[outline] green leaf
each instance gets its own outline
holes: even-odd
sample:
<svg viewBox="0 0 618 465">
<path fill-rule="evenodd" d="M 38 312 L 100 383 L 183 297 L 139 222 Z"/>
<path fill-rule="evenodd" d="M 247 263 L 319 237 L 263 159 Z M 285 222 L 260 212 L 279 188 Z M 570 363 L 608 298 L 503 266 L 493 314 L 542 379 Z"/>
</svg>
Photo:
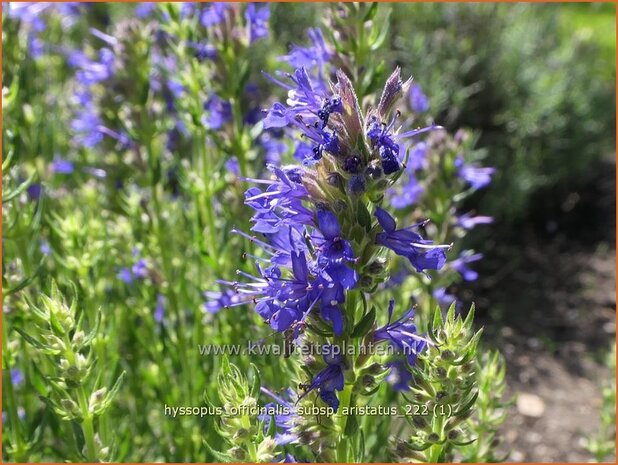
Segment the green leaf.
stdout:
<svg viewBox="0 0 618 465">
<path fill-rule="evenodd" d="M 83 457 L 82 452 L 80 452 L 84 450 L 85 441 L 84 434 L 82 430 L 81 425 L 77 420 L 71 420 L 71 424 L 77 448 L 77 453 Z"/>
<path fill-rule="evenodd" d="M 475 403 L 478 397 L 478 391 L 476 391 L 472 396 L 466 403 L 462 408 L 455 412 L 453 412 L 452 416 L 461 416 L 467 413 L 471 410 Z"/>
<path fill-rule="evenodd" d="M 371 228 L 371 216 L 364 202 L 357 202 L 357 217 L 358 223 L 364 227 L 367 232 L 369 232 Z"/>
<path fill-rule="evenodd" d="M 19 327 L 14 328 L 26 341 L 37 349 L 45 351 L 47 348 L 43 343 L 35 339 L 29 335 Z"/>
<path fill-rule="evenodd" d="M 113 401 L 123 383 L 127 371 L 123 371 L 107 394 L 104 401 L 101 403 L 101 407 L 97 409 L 94 413 L 99 414 L 103 413 L 109 406 Z"/>
<path fill-rule="evenodd" d="M 375 306 L 372 306 L 371 310 L 360 319 L 359 323 L 355 327 L 352 332 L 351 337 L 356 338 L 366 335 L 373 325 L 376 317 L 376 313 Z"/>
<path fill-rule="evenodd" d="M 2 201 L 3 204 L 8 202 L 15 198 L 25 191 L 32 183 L 36 177 L 36 172 L 34 172 L 29 178 L 12 191 L 9 192 L 4 195 Z"/>
<path fill-rule="evenodd" d="M 25 288 L 33 282 L 37 277 L 40 273 L 42 269 L 42 265 L 43 261 L 41 261 L 32 276 L 26 278 L 19 283 L 14 287 L 10 289 L 6 290 L 3 289 L 3 295 L 8 296 L 18 292 Z"/>
<path fill-rule="evenodd" d="M 378 10 L 378 4 L 377 2 L 373 2 L 369 8 L 369 9 L 365 14 L 364 19 L 363 17 L 363 22 L 367 22 L 372 20 L 376 15 Z"/>
<path fill-rule="evenodd" d="M 365 443 L 364 432 L 361 428 L 360 430 L 359 439 L 359 444 L 357 448 L 356 449 L 357 453 L 356 458 L 356 462 L 360 463 L 365 462 Z"/>
<path fill-rule="evenodd" d="M 448 324 L 453 324 L 455 320 L 455 308 L 456 306 L 454 301 L 450 306 L 447 312 L 447 315 L 446 320 Z"/>
<path fill-rule="evenodd" d="M 273 413 L 271 416 L 271 419 L 268 430 L 267 431 L 267 436 L 273 438 L 275 437 L 276 431 L 275 415 Z"/>
<path fill-rule="evenodd" d="M 253 380 L 250 392 L 251 397 L 256 399 L 259 397 L 261 385 L 261 380 L 260 371 L 254 363 L 250 363 L 250 369 L 253 374 Z"/>
<path fill-rule="evenodd" d="M 212 448 L 208 442 L 204 439 L 203 442 L 208 452 L 212 454 L 216 460 L 225 463 L 233 462 L 233 459 L 228 455 L 217 451 Z"/>
<path fill-rule="evenodd" d="M 358 421 L 356 417 L 356 415 L 349 415 L 347 418 L 344 432 L 344 436 L 348 437 L 352 437 L 358 432 L 359 428 Z"/>
<path fill-rule="evenodd" d="M 101 320 L 101 309 L 100 307 L 97 311 L 95 323 L 94 327 L 92 329 L 84 339 L 83 346 L 87 346 L 93 341 L 97 334 L 100 326 Z"/>
<path fill-rule="evenodd" d="M 464 328 L 471 328 L 473 323 L 475 312 L 475 305 L 476 304 L 472 303 L 469 311 L 464 322 Z"/>
</svg>

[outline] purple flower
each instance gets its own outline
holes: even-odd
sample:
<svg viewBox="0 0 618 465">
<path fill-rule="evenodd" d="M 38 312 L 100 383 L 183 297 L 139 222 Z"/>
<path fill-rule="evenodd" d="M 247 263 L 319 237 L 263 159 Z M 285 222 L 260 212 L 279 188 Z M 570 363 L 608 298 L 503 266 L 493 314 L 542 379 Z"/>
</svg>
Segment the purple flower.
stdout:
<svg viewBox="0 0 618 465">
<path fill-rule="evenodd" d="M 264 150 L 265 163 L 268 165 L 279 165 L 282 156 L 287 150 L 287 145 L 280 137 L 276 137 L 273 130 L 269 131 L 266 131 L 260 136 L 259 143 Z"/>
<path fill-rule="evenodd" d="M 50 245 L 47 241 L 43 240 L 41 240 L 40 245 L 40 250 L 42 254 L 46 256 L 50 256 L 52 252 Z"/>
<path fill-rule="evenodd" d="M 232 112 L 230 103 L 221 99 L 220 97 L 213 93 L 204 104 L 204 109 L 208 112 L 202 119 L 203 124 L 208 128 L 214 130 L 220 129 L 223 125 L 231 119 Z"/>
<path fill-rule="evenodd" d="M 339 306 L 344 300 L 344 285 L 349 286 L 356 282 L 355 272 L 347 268 L 343 261 L 344 253 L 331 250 L 326 252 L 326 256 L 315 259 L 309 254 L 305 241 L 309 236 L 303 237 L 296 227 L 288 226 L 275 233 L 267 235 L 268 243 L 235 230 L 234 231 L 261 246 L 269 257 L 270 266 L 263 268 L 256 262 L 257 277 L 238 270 L 239 275 L 249 279 L 248 283 L 220 281 L 220 283 L 230 286 L 239 297 L 236 302 L 230 302 L 230 306 L 240 305 L 252 299 L 256 304 L 256 312 L 276 331 L 283 332 L 291 328 L 298 332 L 303 322 L 310 316 L 314 308 L 319 308 L 322 319 L 332 324 L 334 333 L 338 335 L 343 332 L 343 316 Z M 321 250 L 336 247 L 334 237 L 325 238 L 315 229 L 316 242 L 311 248 Z"/>
<path fill-rule="evenodd" d="M 332 55 L 327 47 L 322 33 L 319 28 L 309 28 L 307 33 L 312 43 L 312 47 L 301 47 L 297 45 L 292 45 L 291 49 L 288 55 L 279 58 L 286 62 L 295 69 L 300 68 L 311 69 L 315 67 L 321 70 L 325 63 L 329 61 Z"/>
<path fill-rule="evenodd" d="M 264 128 L 273 128 L 291 126 L 298 128 L 308 139 L 314 142 L 314 151 L 318 159 L 322 149 L 338 154 L 338 144 L 336 134 L 328 132 L 325 129 L 332 113 L 343 113 L 343 104 L 340 95 L 332 95 L 323 89 L 315 86 L 305 68 L 297 68 L 293 74 L 287 74 L 287 78 L 292 81 L 293 85 L 285 83 L 269 75 L 265 74 L 272 82 L 288 90 L 287 107 L 280 103 L 275 103 L 264 120 Z"/>
<path fill-rule="evenodd" d="M 311 224 L 313 220 L 313 214 L 301 201 L 308 199 L 308 192 L 301 182 L 301 177 L 289 170 L 288 171 L 269 165 L 268 167 L 277 177 L 277 181 L 257 180 L 249 180 L 269 186 L 264 193 L 257 187 L 249 188 L 245 194 L 245 203 L 257 212 L 252 219 L 254 224 L 252 231 L 264 233 L 276 233 L 282 228 L 290 225 Z"/>
<path fill-rule="evenodd" d="M 409 94 L 409 99 L 411 107 L 414 112 L 421 113 L 426 112 L 429 108 L 429 104 L 428 99 L 422 91 L 420 85 L 414 84 L 410 87 Z"/>
<path fill-rule="evenodd" d="M 29 198 L 31 201 L 35 201 L 39 199 L 42 193 L 43 189 L 42 185 L 39 183 L 34 183 L 30 185 L 29 185 L 27 189 L 27 193 Z"/>
<path fill-rule="evenodd" d="M 41 57 L 44 53 L 45 45 L 41 39 L 33 32 L 28 35 L 28 51 L 32 58 L 36 59 Z"/>
<path fill-rule="evenodd" d="M 329 407 L 333 408 L 335 412 L 338 411 L 339 401 L 336 395 L 335 391 L 342 391 L 344 387 L 343 360 L 340 354 L 334 354 L 335 350 L 331 352 L 326 345 L 325 352 L 330 352 L 322 357 L 327 364 L 325 368 L 320 371 L 313 379 L 309 385 L 305 387 L 305 393 L 298 399 L 300 399 L 312 391 L 317 389 L 321 398 Z"/>
<path fill-rule="evenodd" d="M 13 386 L 18 387 L 24 382 L 24 376 L 21 370 L 14 368 L 13 370 L 12 368 L 10 372 L 11 376 L 11 381 L 13 385 Z"/>
<path fill-rule="evenodd" d="M 147 261 L 143 259 L 140 259 L 132 266 L 131 271 L 134 277 L 138 279 L 143 279 L 147 277 L 148 275 L 148 265 Z"/>
<path fill-rule="evenodd" d="M 462 157 L 458 157 L 455 161 L 455 165 L 458 170 L 459 177 L 467 182 L 475 189 L 479 189 L 488 185 L 491 181 L 492 176 L 495 171 L 495 168 L 487 167 L 478 167 L 465 163 Z"/>
<path fill-rule="evenodd" d="M 446 288 L 438 288 L 433 292 L 433 296 L 436 300 L 440 306 L 440 307 L 444 309 L 450 307 L 450 305 L 454 303 L 456 304 L 456 308 L 460 308 L 462 304 L 454 295 L 447 293 Z"/>
<path fill-rule="evenodd" d="M 249 27 L 249 43 L 252 44 L 259 39 L 268 36 L 268 23 L 270 15 L 270 9 L 268 4 L 262 4 L 248 3 L 245 13 L 246 20 Z"/>
<path fill-rule="evenodd" d="M 416 178 L 412 175 L 410 175 L 406 184 L 398 187 L 396 191 L 391 191 L 390 204 L 397 209 L 402 209 L 413 205 L 419 199 L 425 188 L 417 182 Z"/>
<path fill-rule="evenodd" d="M 426 132 L 438 129 L 442 129 L 440 126 L 434 125 L 397 134 L 392 133 L 395 122 L 395 118 L 388 125 L 383 123 L 374 115 L 370 120 L 367 126 L 367 137 L 372 148 L 377 150 L 380 157 L 383 170 L 386 175 L 393 174 L 401 169 L 401 164 L 400 160 L 405 149 L 396 142 L 400 139 L 415 136 Z"/>
<path fill-rule="evenodd" d="M 216 59 L 217 55 L 217 51 L 215 47 L 209 44 L 202 42 L 188 42 L 187 45 L 194 50 L 194 55 L 199 61 L 212 60 Z"/>
<path fill-rule="evenodd" d="M 204 8 L 200 17 L 200 22 L 204 27 L 208 28 L 217 24 L 221 22 L 225 19 L 225 11 L 229 8 L 229 4 L 222 2 L 213 2 Z"/>
<path fill-rule="evenodd" d="M 416 325 L 412 323 L 414 315 L 414 309 L 410 309 L 401 317 L 398 320 L 392 321 L 395 300 L 391 299 L 389 303 L 388 312 L 388 321 L 386 325 L 378 329 L 374 333 L 374 339 L 376 342 L 385 341 L 389 342 L 392 346 L 400 351 L 405 355 L 410 366 L 414 366 L 418 355 L 427 347 L 427 340 L 421 337 L 416 334 Z"/>
<path fill-rule="evenodd" d="M 9 18 L 16 19 L 24 23 L 31 25 L 33 29 L 39 32 L 45 29 L 45 24 L 42 18 L 43 13 L 51 7 L 53 3 L 47 2 L 8 2 L 3 4 L 3 12 L 5 12 Z"/>
<path fill-rule="evenodd" d="M 393 389 L 397 392 L 408 391 L 410 388 L 410 383 L 412 382 L 413 378 L 411 371 L 407 367 L 404 361 L 398 360 L 388 364 L 390 371 L 386 378 L 387 382 L 392 385 Z"/>
<path fill-rule="evenodd" d="M 246 300 L 242 300 L 242 295 L 237 292 L 227 289 L 221 292 L 204 292 L 204 296 L 207 300 L 204 304 L 204 309 L 210 313 L 216 313 L 223 309 L 242 304 L 247 302 Z"/>
<path fill-rule="evenodd" d="M 75 142 L 86 147 L 90 148 L 95 146 L 102 141 L 103 135 L 99 129 L 102 124 L 98 116 L 91 111 L 91 107 L 78 113 L 76 118 L 71 121 L 71 129 L 76 133 L 74 138 Z"/>
<path fill-rule="evenodd" d="M 441 245 L 433 245 L 432 241 L 423 239 L 419 234 L 410 230 L 419 225 L 397 230 L 394 218 L 381 208 L 377 207 L 375 215 L 384 232 L 378 234 L 376 238 L 378 244 L 382 245 L 392 250 L 399 255 L 406 257 L 418 272 L 429 269 L 440 270 L 446 261 L 446 255 L 443 249 L 447 249 L 451 246 Z"/>
<path fill-rule="evenodd" d="M 80 53 L 71 55 L 69 59 L 69 63 L 75 65 L 78 69 L 76 73 L 76 78 L 79 83 L 88 86 L 108 80 L 114 75 L 114 67 L 115 57 L 113 51 L 108 48 L 102 48 L 99 53 L 99 60 L 95 61 Z"/>
<path fill-rule="evenodd" d="M 236 176 L 240 176 L 240 165 L 237 157 L 233 156 L 232 155 L 225 163 L 225 169 Z"/>
<path fill-rule="evenodd" d="M 469 212 L 459 216 L 457 220 L 458 225 L 465 229 L 469 230 L 480 224 L 489 224 L 493 223 L 493 217 L 487 216 L 473 216 L 471 212 Z"/>
<path fill-rule="evenodd" d="M 51 167 L 52 172 L 56 174 L 72 174 L 74 171 L 74 166 L 72 162 L 63 159 L 57 158 L 52 162 Z"/>
<path fill-rule="evenodd" d="M 258 417 L 260 421 L 264 421 L 264 434 L 270 429 L 270 423 L 274 417 L 276 427 L 274 439 L 277 445 L 282 446 L 288 444 L 298 442 L 298 436 L 294 431 L 297 417 L 295 404 L 291 401 L 286 400 L 285 397 L 292 398 L 296 395 L 290 390 L 286 391 L 286 396 L 277 395 L 262 386 L 261 391 L 272 398 L 276 402 L 272 402 L 265 405 L 265 408 L 272 410 L 280 410 L 285 413 L 277 413 L 273 415 L 268 415 L 262 414 Z"/>
<path fill-rule="evenodd" d="M 162 323 L 164 321 L 165 311 L 166 300 L 164 296 L 162 294 L 158 294 L 157 297 L 157 301 L 154 313 L 154 321 L 158 323 Z"/>
<path fill-rule="evenodd" d="M 122 267 L 117 274 L 117 277 L 126 284 L 131 284 L 133 281 L 133 276 L 130 269 L 127 267 Z"/>
<path fill-rule="evenodd" d="M 324 238 L 323 242 L 319 243 L 319 255 L 318 262 L 323 265 L 326 272 L 334 281 L 346 289 L 350 289 L 354 287 L 358 279 L 356 271 L 348 267 L 344 262 L 354 261 L 355 259 L 353 250 L 349 242 L 341 237 L 341 232 L 338 220 L 334 214 L 329 211 L 321 210 L 317 212 L 318 227 Z"/>
<path fill-rule="evenodd" d="M 311 146 L 303 142 L 297 142 L 293 156 L 296 160 L 301 161 L 304 165 L 306 160 L 314 160 L 314 153 Z"/>
<path fill-rule="evenodd" d="M 452 261 L 451 264 L 452 268 L 458 272 L 462 276 L 465 281 L 475 281 L 478 277 L 478 273 L 470 268 L 469 269 L 468 264 L 481 260 L 484 256 L 481 254 L 473 254 L 472 251 L 463 251 L 457 259 Z"/>
<path fill-rule="evenodd" d="M 426 142 L 419 142 L 410 149 L 409 156 L 406 168 L 408 172 L 412 174 L 416 171 L 428 168 L 427 167 L 427 158 L 428 146 Z"/>
<path fill-rule="evenodd" d="M 145 18 L 151 15 L 155 11 L 156 7 L 156 3 L 152 2 L 143 2 L 141 3 L 137 3 L 135 9 L 135 13 L 138 18 Z"/>
</svg>

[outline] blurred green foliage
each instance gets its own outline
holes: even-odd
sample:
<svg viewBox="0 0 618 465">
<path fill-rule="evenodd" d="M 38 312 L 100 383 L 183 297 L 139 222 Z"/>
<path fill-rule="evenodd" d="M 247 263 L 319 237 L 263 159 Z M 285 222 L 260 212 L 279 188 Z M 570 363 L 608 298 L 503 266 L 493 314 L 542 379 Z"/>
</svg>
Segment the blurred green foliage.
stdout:
<svg viewBox="0 0 618 465">
<path fill-rule="evenodd" d="M 411 74 L 422 87 L 431 102 L 430 112 L 437 122 L 453 130 L 466 127 L 483 133 L 478 145 L 488 149 L 487 164 L 499 168 L 492 188 L 482 197 L 483 207 L 501 219 L 514 220 L 524 215 L 531 195 L 538 189 L 564 184 L 577 186 L 589 181 L 594 174 L 595 162 L 612 154 L 615 146 L 615 4 L 442 4 L 392 4 L 389 56 L 376 58 L 402 66 L 404 75 Z M 279 5 L 273 11 L 273 26 L 279 42 L 285 45 L 304 42 L 304 25 L 322 16 L 313 4 Z M 503 200 L 505 196 L 511 199 L 506 209 Z"/>
<path fill-rule="evenodd" d="M 465 4 L 418 5 L 394 5 L 393 57 L 420 83 L 431 102 L 431 112 L 438 122 L 451 128 L 468 127 L 483 133 L 478 145 L 488 149 L 487 164 L 498 168 L 494 183 L 482 200 L 488 211 L 501 219 L 512 220 L 524 215 L 532 192 L 540 188 L 565 183 L 584 183 L 594 175 L 595 162 L 613 152 L 615 119 L 615 5 Z"/>
</svg>

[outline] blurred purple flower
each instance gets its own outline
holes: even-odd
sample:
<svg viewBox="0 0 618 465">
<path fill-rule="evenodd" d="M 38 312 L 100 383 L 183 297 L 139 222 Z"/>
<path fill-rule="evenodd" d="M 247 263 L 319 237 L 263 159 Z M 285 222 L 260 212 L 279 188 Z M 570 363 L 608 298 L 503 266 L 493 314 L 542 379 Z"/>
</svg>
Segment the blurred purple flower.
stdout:
<svg viewBox="0 0 618 465">
<path fill-rule="evenodd" d="M 277 405 L 281 407 L 278 409 L 290 413 L 283 413 L 272 415 L 259 415 L 258 419 L 264 422 L 264 434 L 269 430 L 273 415 L 275 422 L 275 434 L 274 439 L 276 444 L 281 446 L 298 441 L 298 435 L 294 432 L 294 428 L 297 417 L 295 403 L 291 400 L 286 400 L 282 395 L 277 395 L 262 386 L 261 391 L 270 397 L 276 402 L 271 402 L 265 405 L 265 407 L 274 411 Z M 287 390 L 284 396 L 291 399 L 296 396 L 292 390 Z"/>
<path fill-rule="evenodd" d="M 391 191 L 390 200 L 390 205 L 397 209 L 402 209 L 411 206 L 419 199 L 424 190 L 423 186 L 419 184 L 414 176 L 410 175 L 406 183 L 398 187 L 396 191 Z"/>
<path fill-rule="evenodd" d="M 140 259 L 132 266 L 131 271 L 134 276 L 139 279 L 143 279 L 147 277 L 148 275 L 148 264 L 146 260 L 144 259 Z"/>
<path fill-rule="evenodd" d="M 204 108 L 208 113 L 202 117 L 203 124 L 210 129 L 215 130 L 219 129 L 227 122 L 231 119 L 232 112 L 230 103 L 221 99 L 220 97 L 213 93 L 204 104 Z"/>
<path fill-rule="evenodd" d="M 485 187 L 491 182 L 492 176 L 495 171 L 495 168 L 487 167 L 478 167 L 465 163 L 463 159 L 460 155 L 455 161 L 455 165 L 458 170 L 459 177 L 466 181 L 475 189 L 479 189 Z"/>
<path fill-rule="evenodd" d="M 419 170 L 426 169 L 427 165 L 427 160 L 428 146 L 426 142 L 419 142 L 410 149 L 409 156 L 406 168 L 408 172 L 412 173 Z"/>
<path fill-rule="evenodd" d="M 50 245 L 47 241 L 43 240 L 41 240 L 40 245 L 40 249 L 41 253 L 46 256 L 50 256 L 52 252 Z"/>
<path fill-rule="evenodd" d="M 35 201 L 39 199 L 41 195 L 43 188 L 41 184 L 39 183 L 34 183 L 30 185 L 29 185 L 27 189 L 27 193 L 29 198 L 31 201 Z"/>
<path fill-rule="evenodd" d="M 427 97 L 422 91 L 421 87 L 417 84 L 413 84 L 410 88 L 409 93 L 409 97 L 410 105 L 413 111 L 419 113 L 426 112 L 429 108 L 429 102 Z"/>
<path fill-rule="evenodd" d="M 245 15 L 246 20 L 249 26 L 249 43 L 252 44 L 259 39 L 268 36 L 268 23 L 270 15 L 270 6 L 266 3 L 259 4 L 253 3 L 249 3 L 246 8 Z"/>
<path fill-rule="evenodd" d="M 405 355 L 410 366 L 414 366 L 418 355 L 427 347 L 427 340 L 416 334 L 417 330 L 416 325 L 412 322 L 415 313 L 413 308 L 409 310 L 397 320 L 392 321 L 395 300 L 391 299 L 389 303 L 388 312 L 388 323 L 374 332 L 374 340 L 377 342 L 382 341 L 386 341 Z"/>
<path fill-rule="evenodd" d="M 142 3 L 137 3 L 135 9 L 135 13 L 138 18 L 145 18 L 153 13 L 156 8 L 156 2 L 140 2 Z"/>
<path fill-rule="evenodd" d="M 225 163 L 226 170 L 230 172 L 236 176 L 240 176 L 240 167 L 239 162 L 237 157 L 233 156 L 232 155 Z"/>
<path fill-rule="evenodd" d="M 203 26 L 207 28 L 217 24 L 223 21 L 225 17 L 224 14 L 228 7 L 229 9 L 229 4 L 222 2 L 214 2 L 209 4 L 204 8 L 200 17 L 200 21 Z"/>
<path fill-rule="evenodd" d="M 126 284 L 131 284 L 133 281 L 133 276 L 130 269 L 127 267 L 122 267 L 117 274 L 117 277 Z"/>
<path fill-rule="evenodd" d="M 389 363 L 388 366 L 390 370 L 386 378 L 387 382 L 392 385 L 393 389 L 397 392 L 408 391 L 410 388 L 410 384 L 413 379 L 412 373 L 410 371 L 403 360 L 397 360 L 397 361 Z"/>
<path fill-rule="evenodd" d="M 74 164 L 70 161 L 58 158 L 51 163 L 51 171 L 56 174 L 72 174 L 74 171 Z"/>
<path fill-rule="evenodd" d="M 204 309 L 210 313 L 216 313 L 223 309 L 230 308 L 228 307 L 239 305 L 244 302 L 240 293 L 227 289 L 222 292 L 215 292 L 209 291 L 202 293 L 207 300 L 204 304 Z"/>
<path fill-rule="evenodd" d="M 281 60 L 286 62 L 294 68 L 301 68 L 312 69 L 316 67 L 321 70 L 325 64 L 329 61 L 332 55 L 327 47 L 322 33 L 319 28 L 309 28 L 307 33 L 312 43 L 312 47 L 303 47 L 296 45 L 292 45 L 291 49 L 288 55 L 280 57 Z"/>
<path fill-rule="evenodd" d="M 166 300 L 164 296 L 162 294 L 158 294 L 157 297 L 157 301 L 154 313 L 154 318 L 155 322 L 160 323 L 164 322 L 165 310 Z"/>
<path fill-rule="evenodd" d="M 11 376 L 11 381 L 13 385 L 13 386 L 18 387 L 24 382 L 24 376 L 21 370 L 14 368 L 13 370 L 12 368 L 10 372 Z"/>
<path fill-rule="evenodd" d="M 463 228 L 468 230 L 472 229 L 476 226 L 482 224 L 490 224 L 494 221 L 493 217 L 487 216 L 472 216 L 472 212 L 468 212 L 459 216 L 457 220 L 459 226 Z"/>
<path fill-rule="evenodd" d="M 462 276 L 465 281 L 475 281 L 478 277 L 478 273 L 470 268 L 469 269 L 468 264 L 481 260 L 483 257 L 483 255 L 479 253 L 477 254 L 473 254 L 472 251 L 466 250 L 461 253 L 459 257 L 451 262 L 451 266 Z"/>
</svg>

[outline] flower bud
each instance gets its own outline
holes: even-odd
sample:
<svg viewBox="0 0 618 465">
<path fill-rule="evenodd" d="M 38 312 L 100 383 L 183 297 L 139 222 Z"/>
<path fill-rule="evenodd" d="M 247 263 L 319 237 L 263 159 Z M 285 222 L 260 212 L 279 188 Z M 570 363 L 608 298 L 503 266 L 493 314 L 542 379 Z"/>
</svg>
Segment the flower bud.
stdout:
<svg viewBox="0 0 618 465">
<path fill-rule="evenodd" d="M 61 399 L 60 403 L 63 409 L 68 413 L 73 415 L 78 413 L 79 409 L 76 403 L 71 399 Z"/>
<path fill-rule="evenodd" d="M 73 337 L 73 342 L 78 349 L 83 343 L 85 339 L 85 333 L 81 330 L 77 330 L 79 331 L 76 331 Z"/>
<path fill-rule="evenodd" d="M 412 423 L 419 429 L 423 429 L 427 426 L 427 422 L 425 418 L 422 416 L 416 415 L 412 417 Z"/>
<path fill-rule="evenodd" d="M 109 460 L 110 456 L 110 448 L 108 447 L 104 447 L 100 449 L 99 448 L 98 457 L 99 461 L 103 462 L 107 462 Z"/>
<path fill-rule="evenodd" d="M 246 452 L 240 447 L 236 446 L 232 448 L 231 448 L 229 452 L 229 453 L 234 459 L 239 460 L 244 460 L 246 456 Z"/>
<path fill-rule="evenodd" d="M 451 361 L 454 359 L 454 355 L 452 351 L 448 350 L 445 350 L 441 352 L 440 356 L 443 360 L 447 361 Z"/>
<path fill-rule="evenodd" d="M 94 412 L 98 410 L 102 405 L 107 393 L 107 388 L 103 387 L 93 392 L 90 398 L 89 404 L 89 408 L 90 412 Z"/>
<path fill-rule="evenodd" d="M 365 192 L 367 187 L 364 175 L 354 175 L 348 182 L 348 190 L 350 194 L 355 195 L 360 195 Z"/>
<path fill-rule="evenodd" d="M 257 452 L 257 462 L 272 462 L 274 457 L 274 453 L 276 446 L 274 439 L 270 437 L 267 437 L 259 444 Z"/>
<path fill-rule="evenodd" d="M 246 439 L 250 434 L 248 430 L 244 428 L 240 428 L 233 436 L 234 441 L 235 440 L 239 440 Z"/>
</svg>

